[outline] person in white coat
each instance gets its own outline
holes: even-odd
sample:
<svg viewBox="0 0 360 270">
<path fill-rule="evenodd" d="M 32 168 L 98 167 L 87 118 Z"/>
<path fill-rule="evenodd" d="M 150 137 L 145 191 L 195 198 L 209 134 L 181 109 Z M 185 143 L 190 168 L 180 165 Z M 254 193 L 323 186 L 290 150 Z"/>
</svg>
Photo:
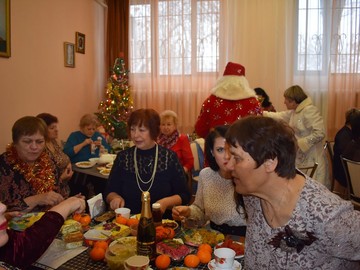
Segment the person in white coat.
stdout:
<svg viewBox="0 0 360 270">
<path fill-rule="evenodd" d="M 300 86 L 294 85 L 285 90 L 284 95 L 285 100 L 284 103 L 288 110 L 280 112 L 264 112 L 264 116 L 267 116 L 283 120 L 289 124 L 294 129 L 296 138 L 297 138 L 298 148 L 296 159 L 296 166 L 299 168 L 313 165 L 316 161 L 318 165 L 313 178 L 330 188 L 330 182 L 328 168 L 328 163 L 323 148 L 323 141 L 325 137 L 325 129 L 323 119 L 319 111 L 316 106 L 314 106 L 311 100 Z"/>
</svg>

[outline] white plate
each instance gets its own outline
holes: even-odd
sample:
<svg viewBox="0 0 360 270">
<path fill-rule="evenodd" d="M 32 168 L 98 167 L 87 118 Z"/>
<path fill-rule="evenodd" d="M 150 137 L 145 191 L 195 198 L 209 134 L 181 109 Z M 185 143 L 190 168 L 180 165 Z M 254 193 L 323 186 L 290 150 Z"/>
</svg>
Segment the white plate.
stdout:
<svg viewBox="0 0 360 270">
<path fill-rule="evenodd" d="M 232 242 L 240 245 L 242 245 L 245 249 L 244 243 L 239 242 L 235 241 Z M 243 255 L 239 255 L 235 256 L 235 259 L 238 259 L 244 257 L 244 253 Z M 223 242 L 222 242 L 218 244 L 214 247 L 214 250 L 218 248 L 217 247 L 223 244 Z"/>
<path fill-rule="evenodd" d="M 90 168 L 94 166 L 95 164 L 95 163 L 88 161 L 83 161 L 75 163 L 76 166 L 80 168 Z"/>
<path fill-rule="evenodd" d="M 230 268 L 220 268 L 216 267 L 215 259 L 211 260 L 208 264 L 208 269 L 213 270 L 241 270 L 242 268 L 241 264 L 237 261 L 235 259 L 233 266 Z"/>
<path fill-rule="evenodd" d="M 100 173 L 100 174 L 105 175 L 106 175 L 106 176 L 110 174 L 111 169 L 106 168 L 106 169 L 101 170 Z"/>
</svg>

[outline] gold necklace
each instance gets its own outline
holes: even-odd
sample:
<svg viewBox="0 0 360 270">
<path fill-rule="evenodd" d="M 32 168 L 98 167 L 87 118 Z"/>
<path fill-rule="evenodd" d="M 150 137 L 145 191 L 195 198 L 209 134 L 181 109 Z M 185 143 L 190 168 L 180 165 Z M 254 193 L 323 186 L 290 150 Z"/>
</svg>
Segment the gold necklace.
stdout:
<svg viewBox="0 0 360 270">
<path fill-rule="evenodd" d="M 135 147 L 134 152 L 134 163 L 135 173 L 137 184 L 139 188 L 142 192 L 150 190 L 153 184 L 155 175 L 157 169 L 158 157 L 158 144 L 156 144 L 155 161 L 153 170 L 151 178 L 147 181 L 144 181 L 141 177 L 139 173 L 136 156 L 137 154 L 137 147 Z M 147 190 L 143 190 L 140 185 L 139 181 L 145 185 L 150 184 L 149 188 Z"/>
</svg>

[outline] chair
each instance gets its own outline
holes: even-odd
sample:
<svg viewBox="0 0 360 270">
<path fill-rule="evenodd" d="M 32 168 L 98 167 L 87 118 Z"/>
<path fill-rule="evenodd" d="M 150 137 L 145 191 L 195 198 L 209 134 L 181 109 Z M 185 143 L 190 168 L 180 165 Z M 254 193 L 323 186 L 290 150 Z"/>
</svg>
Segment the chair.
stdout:
<svg viewBox="0 0 360 270">
<path fill-rule="evenodd" d="M 355 208 L 360 209 L 360 162 L 353 161 L 348 159 L 341 156 L 342 163 L 344 168 L 345 174 L 347 181 L 349 197 Z"/>
<path fill-rule="evenodd" d="M 328 162 L 329 166 L 329 174 L 331 182 L 331 186 L 330 191 L 334 192 L 335 180 L 333 174 L 333 164 L 334 150 L 333 152 L 334 141 L 326 141 L 324 145 L 324 150 L 327 157 Z"/>
<path fill-rule="evenodd" d="M 198 176 L 200 172 L 204 167 L 204 154 L 203 150 L 201 146 L 201 142 L 199 142 L 195 140 L 190 143 L 191 150 L 194 158 L 194 166 L 190 174 L 190 176 L 189 187 L 192 192 L 193 188 L 193 184 L 194 182 L 198 182 Z"/>
<path fill-rule="evenodd" d="M 318 163 L 315 162 L 313 166 L 299 167 L 298 169 L 303 172 L 303 173 L 308 175 L 309 177 L 313 177 L 314 174 L 318 166 Z"/>
</svg>

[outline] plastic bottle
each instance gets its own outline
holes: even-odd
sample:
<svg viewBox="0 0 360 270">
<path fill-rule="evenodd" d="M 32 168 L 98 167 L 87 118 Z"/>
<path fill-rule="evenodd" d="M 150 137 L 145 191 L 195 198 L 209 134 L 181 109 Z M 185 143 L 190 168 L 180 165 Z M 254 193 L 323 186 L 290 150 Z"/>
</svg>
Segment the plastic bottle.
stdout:
<svg viewBox="0 0 360 270">
<path fill-rule="evenodd" d="M 152 214 L 155 226 L 159 226 L 162 225 L 162 216 L 161 207 L 160 203 L 153 203 L 152 206 Z"/>
</svg>

